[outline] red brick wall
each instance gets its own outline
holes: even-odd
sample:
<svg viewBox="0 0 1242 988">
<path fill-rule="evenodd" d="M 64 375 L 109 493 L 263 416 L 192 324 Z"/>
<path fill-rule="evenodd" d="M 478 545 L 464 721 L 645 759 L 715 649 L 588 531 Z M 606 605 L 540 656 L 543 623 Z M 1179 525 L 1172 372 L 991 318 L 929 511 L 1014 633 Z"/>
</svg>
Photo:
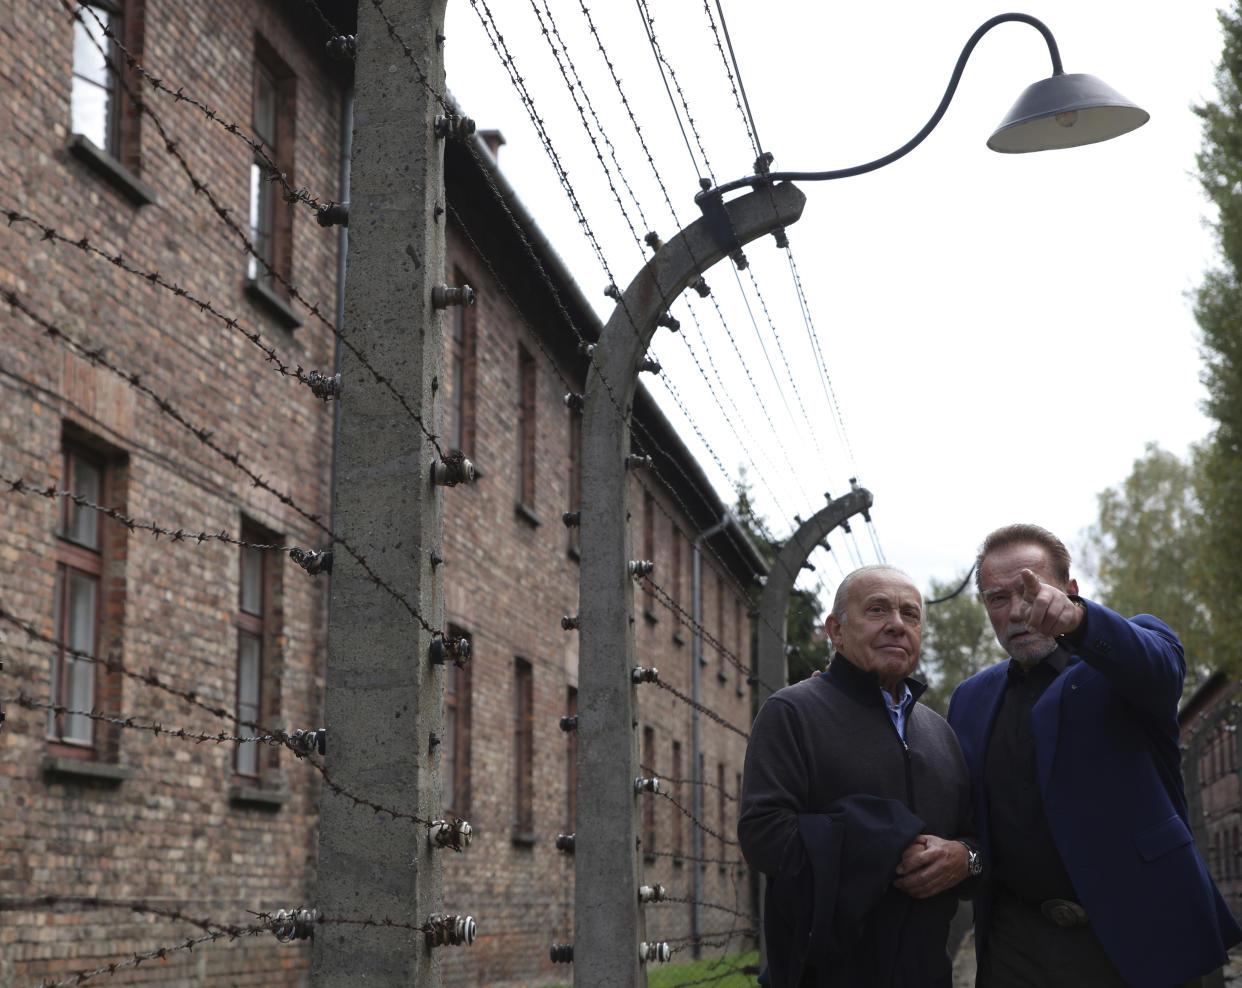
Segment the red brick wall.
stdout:
<svg viewBox="0 0 1242 988">
<path fill-rule="evenodd" d="M 560 616 L 577 613 L 578 573 L 560 517 L 568 502 L 569 415 L 561 394 L 583 387 L 552 362 L 530 325 L 555 332 L 553 313 L 519 315 L 451 226 L 446 271 L 459 266 L 478 293 L 475 449 L 482 480 L 447 492 L 444 542 L 446 618 L 473 636 L 470 850 L 444 857 L 444 909 L 476 916 L 480 937 L 472 947 L 442 950 L 445 983 L 475 985 L 570 980 L 570 969 L 549 964 L 548 946 L 573 940 L 573 862 L 553 845 L 566 826 L 567 739 L 557 726 L 577 677 L 577 634 L 561 630 Z M 117 760 L 134 774 L 118 784 L 44 774 L 46 712 L 10 706 L 0 740 L 0 897 L 58 894 L 138 899 L 223 923 L 248 924 L 252 912 L 313 903 L 319 777 L 286 753 L 273 751 L 289 802 L 268 810 L 230 800 L 233 749 L 119 729 Z M 140 379 L 306 511 L 329 517 L 332 409 L 274 370 L 253 345 L 190 303 L 20 222 L 0 229 L 0 282 L 37 313 Z M 273 345 L 286 365 L 332 372 L 333 334 L 310 316 L 295 330 L 282 329 L 242 291 L 246 262 L 237 242 L 166 150 L 149 118 L 141 120 L 141 180 L 155 191 L 158 203 L 138 208 L 66 150 L 73 23 L 56 3 L 19 0 L 0 32 L 3 205 L 180 285 Z M 61 437 L 67 422 L 124 453 L 124 512 L 171 529 L 238 534 L 246 517 L 296 545 L 319 548 L 323 533 L 222 460 L 123 382 L 49 339 L 27 316 L 5 308 L 0 366 L 0 472 L 40 487 L 59 484 Z M 326 199 L 337 198 L 340 91 L 315 35 L 303 35 L 285 4 L 146 0 L 143 60 L 153 73 L 216 109 L 223 120 L 248 124 L 255 36 L 261 35 L 297 75 L 296 182 Z M 231 710 L 235 698 L 238 549 L 225 543 L 177 544 L 107 522 L 115 595 L 116 644 L 125 666 Z M 123 910 L 73 909 L 7 912 L 0 921 L 0 988 L 62 976 L 198 936 L 196 927 Z M 287 729 L 320 727 L 328 581 L 309 577 L 280 553 L 279 724 Z M 51 635 L 58 503 L 0 488 L 0 605 Z M 310 949 L 264 936 L 206 945 L 128 970 L 123 983 L 165 985 L 304 985 Z M 251 149 L 188 106 L 146 88 L 143 92 L 195 174 L 245 227 Z M 533 665 L 535 842 L 514 842 L 513 663 L 518 656 Z M 299 205 L 292 209 L 292 282 L 327 314 L 336 306 L 337 234 Z M 689 696 L 692 629 L 657 600 L 635 628 L 639 660 Z M 534 521 L 515 512 L 517 346 L 536 357 L 537 419 Z M 716 789 L 703 788 L 703 823 L 733 841 L 744 739 L 704 717 L 701 742 L 708 782 L 726 765 L 726 820 L 720 821 Z M 655 685 L 640 687 L 641 725 L 655 728 L 656 771 L 668 776 L 673 738 L 681 741 L 684 777 L 693 771 L 692 708 Z M 232 726 L 149 686 L 123 678 L 110 704 L 137 721 L 215 732 Z M 48 647 L 0 623 L 0 694 L 49 698 Z M 632 502 L 641 511 L 643 485 L 656 495 L 654 581 L 671 593 L 672 529 L 691 532 L 681 507 L 653 475 L 635 477 Z M 689 900 L 693 862 L 670 858 L 677 807 L 665 798 L 656 798 L 657 853 L 645 860 L 645 879 Z M 749 693 L 705 642 L 702 702 L 743 731 L 749 726 Z M 709 553 L 704 557 L 704 626 L 746 662 L 750 634 L 728 614 L 722 631 L 715 586 L 724 569 Z M 705 867 L 705 902 L 749 913 L 748 880 L 714 860 Z M 689 904 L 647 906 L 647 938 L 672 941 L 690 934 Z M 747 924 L 727 911 L 705 908 L 704 929 L 709 935 Z M 690 614 L 690 548 L 683 544 L 679 605 Z M 704 857 L 738 860 L 737 848 L 706 835 Z M 692 853 L 692 824 L 683 818 L 685 854 Z M 726 573 L 727 601 L 743 590 Z M 683 783 L 679 799 L 690 809 L 693 787 Z"/>
<path fill-rule="evenodd" d="M 46 711 L 9 707 L 0 745 L 0 896 L 79 895 L 141 900 L 225 923 L 249 924 L 248 910 L 270 910 L 306 902 L 312 895 L 318 784 L 306 767 L 278 752 L 290 799 L 275 810 L 230 801 L 233 748 L 119 730 L 117 760 L 134 774 L 118 784 L 44 774 Z M 258 349 L 199 308 L 70 245 L 41 241 L 38 231 L 19 221 L 0 232 L 0 281 L 40 315 L 134 375 L 310 513 L 328 515 L 332 412 L 295 381 L 275 374 Z M 149 118 L 141 120 L 141 180 L 156 192 L 158 203 L 137 208 L 66 149 L 73 23 L 59 4 L 17 0 L 0 34 L 0 79 L 6 95 L 0 115 L 4 205 L 186 288 L 274 346 L 284 363 L 331 372 L 335 345 L 330 332 L 310 318 L 293 332 L 280 327 L 242 293 L 246 257 L 163 144 Z M 47 338 L 28 317 L 5 307 L 0 382 L 0 468 L 39 487 L 60 484 L 61 430 L 67 422 L 126 454 L 124 512 L 168 528 L 237 534 L 247 516 L 297 545 L 318 547 L 325 541 L 312 525 L 233 469 L 126 384 Z M 219 541 L 179 545 L 106 521 L 116 649 L 125 666 L 232 710 L 235 698 L 238 549 Z M 267 39 L 298 74 L 297 180 L 326 198 L 337 198 L 339 84 L 328 81 L 323 61 L 282 8 L 267 4 L 147 1 L 143 60 L 153 73 L 243 125 L 250 121 L 250 76 L 256 33 Z M 189 925 L 116 909 L 7 912 L 0 923 L 0 985 L 24 985 L 180 942 L 202 932 Z M 321 702 L 327 582 L 312 579 L 280 553 L 272 561 L 282 569 L 279 727 L 317 727 Z M 0 502 L 0 604 L 50 635 L 58 502 L 7 491 Z M 298 985 L 310 952 L 265 936 L 207 945 L 127 970 L 120 984 Z M 251 149 L 188 106 L 147 88 L 142 91 L 194 173 L 245 228 Z M 319 228 L 309 208 L 292 209 L 293 281 L 329 314 L 335 308 L 337 233 Z M 234 730 L 232 725 L 153 688 L 123 677 L 111 705 L 136 720 L 211 732 Z M 5 624 L 0 694 L 48 699 L 48 647 Z"/>
</svg>

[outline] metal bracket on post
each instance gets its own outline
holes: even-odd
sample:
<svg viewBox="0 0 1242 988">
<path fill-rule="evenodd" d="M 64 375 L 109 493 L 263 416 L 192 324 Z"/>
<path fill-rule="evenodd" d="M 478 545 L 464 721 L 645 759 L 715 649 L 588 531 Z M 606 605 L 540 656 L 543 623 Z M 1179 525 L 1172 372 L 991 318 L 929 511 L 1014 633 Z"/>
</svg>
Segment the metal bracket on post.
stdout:
<svg viewBox="0 0 1242 988">
<path fill-rule="evenodd" d="M 616 411 L 632 407 L 637 378 L 634 371 L 646 354 L 660 318 L 687 287 L 704 292 L 703 272 L 741 246 L 799 219 L 806 197 L 793 184 L 785 183 L 719 203 L 715 215 L 697 220 L 660 247 L 620 296 L 591 356 L 596 372 L 588 376 L 583 422 L 579 650 L 579 701 L 578 788 L 575 866 L 575 982 L 598 988 L 627 988 L 646 982 L 634 945 L 647 942 L 637 901 L 641 860 L 637 842 L 640 808 L 633 781 L 638 778 L 637 695 L 631 672 L 636 666 L 633 629 L 634 583 L 627 566 L 630 559 L 628 455 L 631 451 L 629 416 Z M 714 233 L 712 226 L 732 232 L 723 244 Z M 630 771 L 619 771 L 617 761 L 628 753 Z"/>
</svg>

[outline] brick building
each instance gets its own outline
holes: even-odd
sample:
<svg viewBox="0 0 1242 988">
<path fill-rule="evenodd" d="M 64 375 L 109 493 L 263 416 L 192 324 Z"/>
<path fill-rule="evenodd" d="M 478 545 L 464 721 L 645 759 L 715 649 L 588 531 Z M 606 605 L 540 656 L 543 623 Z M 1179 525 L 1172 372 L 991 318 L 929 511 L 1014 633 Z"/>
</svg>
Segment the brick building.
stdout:
<svg viewBox="0 0 1242 988">
<path fill-rule="evenodd" d="M 8 302 L 1 355 L 0 695 L 8 699 L 0 746 L 0 899 L 57 895 L 63 901 L 8 910 L 0 923 L 0 986 L 24 985 L 106 965 L 205 934 L 184 920 L 69 898 L 129 900 L 222 924 L 249 925 L 252 913 L 314 902 L 319 776 L 282 747 L 170 737 L 138 726 L 246 736 L 241 720 L 293 730 L 321 724 L 329 575 L 310 576 L 282 547 L 324 548 L 331 509 L 334 409 L 296 378 L 334 370 L 344 236 L 285 191 L 346 200 L 351 70 L 323 54 L 327 30 L 296 0 L 226 3 L 105 0 L 77 12 L 38 0 L 18 0 L 0 35 L 3 210 L 0 280 Z M 444 863 L 445 905 L 477 917 L 477 943 L 442 956 L 446 985 L 570 980 L 548 961 L 549 943 L 572 941 L 573 866 L 554 839 L 574 829 L 574 736 L 557 725 L 574 710 L 578 643 L 559 618 L 577 612 L 577 544 L 560 515 L 577 507 L 580 420 L 562 396 L 584 388 L 580 342 L 599 333 L 598 318 L 498 169 L 496 137 L 446 145 L 448 281 L 474 287 L 479 304 L 444 318 L 449 415 L 438 430 L 480 466 L 482 479 L 445 502 L 446 622 L 473 642 L 472 663 L 449 677 L 445 694 L 444 807 L 475 826 L 475 844 Z M 670 781 L 668 797 L 649 797 L 643 812 L 644 875 L 679 901 L 648 908 L 648 935 L 680 944 L 698 936 L 710 951 L 745 949 L 754 893 L 732 843 L 746 727 L 750 720 L 748 589 L 763 563 L 735 524 L 702 541 L 726 508 L 645 390 L 635 399 L 635 446 L 656 464 L 633 477 L 632 555 L 655 561 L 654 582 L 636 588 L 637 654 L 680 694 L 690 695 L 697 653 L 703 705 L 726 723 L 701 716 L 670 689 L 642 687 L 639 743 L 643 765 Z M 167 986 L 305 984 L 310 949 L 265 935 L 213 942 L 124 969 L 112 982 Z M 701 541 L 701 635 L 692 627 L 692 554 Z M 340 31 L 353 30 L 350 4 L 319 4 Z M 696 802 L 704 860 L 694 862 Z M 126 51 L 158 80 L 126 67 Z M 288 188 L 263 179 L 276 165 Z"/>
<path fill-rule="evenodd" d="M 1239 683 L 1221 672 L 1215 672 L 1183 704 L 1178 714 L 1182 730 L 1183 763 L 1189 807 L 1196 839 L 1204 859 L 1225 900 L 1236 913 L 1242 905 L 1242 788 L 1239 777 L 1240 766 L 1238 721 Z"/>
</svg>

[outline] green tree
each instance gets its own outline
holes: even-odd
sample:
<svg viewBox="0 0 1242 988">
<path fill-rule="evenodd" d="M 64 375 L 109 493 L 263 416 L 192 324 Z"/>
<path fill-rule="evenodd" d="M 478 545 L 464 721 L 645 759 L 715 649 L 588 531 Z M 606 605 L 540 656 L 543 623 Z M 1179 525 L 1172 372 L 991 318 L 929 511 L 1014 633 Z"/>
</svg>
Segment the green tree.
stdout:
<svg viewBox="0 0 1242 988">
<path fill-rule="evenodd" d="M 1086 532 L 1086 552 L 1094 562 L 1098 601 L 1126 616 L 1148 612 L 1161 618 L 1177 632 L 1185 647 L 1188 669 L 1186 694 L 1216 662 L 1210 641 L 1210 613 L 1197 583 L 1202 572 L 1204 519 L 1199 499 L 1197 471 L 1204 459 L 1195 449 L 1186 461 L 1150 442 L 1125 480 L 1097 495 L 1099 518 Z"/>
<path fill-rule="evenodd" d="M 975 591 L 972 572 L 965 572 L 950 581 L 930 580 L 925 600 L 921 664 L 915 675 L 927 680 L 928 688 L 922 701 L 942 714 L 946 712 L 952 692 L 960 682 L 1004 657 L 995 639 L 988 619 Z"/>
<path fill-rule="evenodd" d="M 1194 312 L 1202 334 L 1203 380 L 1209 394 L 1204 408 L 1217 423 L 1205 446 L 1198 474 L 1198 494 L 1203 514 L 1203 551 L 1195 561 L 1194 578 L 1212 609 L 1204 653 L 1216 666 L 1236 671 L 1239 663 L 1232 640 L 1242 616 L 1242 452 L 1242 200 L 1242 2 L 1235 0 L 1231 9 L 1218 11 L 1224 42 L 1215 82 L 1217 99 L 1194 109 L 1202 123 L 1202 148 L 1197 158 L 1201 186 L 1218 213 L 1214 227 L 1219 265 L 1206 273 L 1202 284 L 1194 293 Z"/>
</svg>

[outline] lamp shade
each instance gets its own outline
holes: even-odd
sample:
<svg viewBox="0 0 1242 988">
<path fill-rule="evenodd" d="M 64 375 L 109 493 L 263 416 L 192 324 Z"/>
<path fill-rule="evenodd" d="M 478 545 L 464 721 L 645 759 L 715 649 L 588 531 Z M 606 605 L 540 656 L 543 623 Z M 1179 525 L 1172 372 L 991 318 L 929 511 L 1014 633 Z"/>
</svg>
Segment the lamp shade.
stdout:
<svg viewBox="0 0 1242 988">
<path fill-rule="evenodd" d="M 1129 101 L 1099 79 L 1091 75 L 1058 73 L 1027 87 L 986 143 L 990 149 L 1005 153 L 1021 153 L 1072 147 L 1094 143 L 1120 136 L 1141 126 L 1150 118 L 1147 112 Z"/>
</svg>

